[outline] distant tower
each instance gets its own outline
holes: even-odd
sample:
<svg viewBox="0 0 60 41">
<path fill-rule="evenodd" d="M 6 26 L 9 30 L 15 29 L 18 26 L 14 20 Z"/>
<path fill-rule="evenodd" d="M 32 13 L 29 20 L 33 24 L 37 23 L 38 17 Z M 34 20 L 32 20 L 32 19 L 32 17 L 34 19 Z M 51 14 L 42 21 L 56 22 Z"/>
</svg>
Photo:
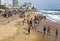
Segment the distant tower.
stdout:
<svg viewBox="0 0 60 41">
<path fill-rule="evenodd" d="M 13 0 L 13 6 L 16 6 L 14 7 L 18 6 L 18 0 Z"/>
<path fill-rule="evenodd" d="M 0 1 L 0 6 L 1 4 L 1 0 Z"/>
</svg>

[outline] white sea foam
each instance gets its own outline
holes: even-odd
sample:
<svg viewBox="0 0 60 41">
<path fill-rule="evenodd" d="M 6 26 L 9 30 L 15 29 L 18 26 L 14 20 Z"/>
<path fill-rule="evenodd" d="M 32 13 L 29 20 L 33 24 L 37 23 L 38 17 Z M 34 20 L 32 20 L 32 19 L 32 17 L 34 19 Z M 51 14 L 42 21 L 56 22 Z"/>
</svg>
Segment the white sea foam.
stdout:
<svg viewBox="0 0 60 41">
<path fill-rule="evenodd" d="M 55 11 L 43 10 L 39 10 L 42 12 L 51 13 L 56 13 L 54 12 L 58 13 L 60 11 Z"/>
<path fill-rule="evenodd" d="M 59 22 L 60 20 L 60 15 L 52 15 L 48 14 L 47 17 L 49 19 L 54 22 Z"/>
</svg>

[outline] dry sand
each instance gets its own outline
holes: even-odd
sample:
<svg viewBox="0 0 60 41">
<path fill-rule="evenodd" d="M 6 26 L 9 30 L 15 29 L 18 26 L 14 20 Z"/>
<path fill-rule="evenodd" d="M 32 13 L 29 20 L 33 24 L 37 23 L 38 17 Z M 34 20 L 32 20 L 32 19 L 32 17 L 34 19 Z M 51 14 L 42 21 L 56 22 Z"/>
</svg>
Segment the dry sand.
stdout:
<svg viewBox="0 0 60 41">
<path fill-rule="evenodd" d="M 42 36 L 38 36 L 40 35 L 36 32 L 32 30 L 31 29 L 31 33 L 32 34 L 28 35 L 27 30 L 28 26 L 26 22 L 24 26 L 23 27 L 22 23 L 20 22 L 21 24 L 22 25 L 19 25 L 19 21 L 21 21 L 24 20 L 22 18 L 18 19 L 18 17 L 16 20 L 12 21 L 9 23 L 5 25 L 0 26 L 0 40 L 2 41 L 40 41 L 42 39 L 38 39 Z M 28 18 L 31 19 L 31 17 L 35 17 L 33 15 Z M 30 13 L 31 12 L 28 13 L 29 15 Z M 25 14 L 26 16 L 27 14 L 27 13 Z M 27 20 L 26 19 L 26 21 L 27 21 Z M 37 37 L 38 37 L 38 38 L 37 39 Z M 3 40 L 1 40 L 1 39 L 2 39 Z"/>
</svg>

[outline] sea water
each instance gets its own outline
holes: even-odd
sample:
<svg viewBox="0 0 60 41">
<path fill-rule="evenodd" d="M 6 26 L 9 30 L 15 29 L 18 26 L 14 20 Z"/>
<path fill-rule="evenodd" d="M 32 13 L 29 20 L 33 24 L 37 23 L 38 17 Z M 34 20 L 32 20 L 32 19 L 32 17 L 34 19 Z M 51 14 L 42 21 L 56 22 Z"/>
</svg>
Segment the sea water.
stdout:
<svg viewBox="0 0 60 41">
<path fill-rule="evenodd" d="M 54 22 L 56 22 L 60 23 L 60 11 L 52 10 L 40 10 L 39 9 L 38 14 L 41 14 L 47 16 L 48 19 Z"/>
</svg>

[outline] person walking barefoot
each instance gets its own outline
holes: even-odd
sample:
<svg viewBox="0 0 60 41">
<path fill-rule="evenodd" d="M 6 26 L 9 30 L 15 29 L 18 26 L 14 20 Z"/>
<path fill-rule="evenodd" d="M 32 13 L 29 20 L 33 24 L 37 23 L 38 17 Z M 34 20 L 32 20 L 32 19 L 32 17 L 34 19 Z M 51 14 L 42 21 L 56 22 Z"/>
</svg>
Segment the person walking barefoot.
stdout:
<svg viewBox="0 0 60 41">
<path fill-rule="evenodd" d="M 47 34 L 50 35 L 51 31 L 51 29 L 48 25 L 47 32 Z"/>
<path fill-rule="evenodd" d="M 30 26 L 28 29 L 28 34 L 30 34 Z"/>
<path fill-rule="evenodd" d="M 58 37 L 58 29 L 56 29 L 56 37 Z"/>
</svg>

